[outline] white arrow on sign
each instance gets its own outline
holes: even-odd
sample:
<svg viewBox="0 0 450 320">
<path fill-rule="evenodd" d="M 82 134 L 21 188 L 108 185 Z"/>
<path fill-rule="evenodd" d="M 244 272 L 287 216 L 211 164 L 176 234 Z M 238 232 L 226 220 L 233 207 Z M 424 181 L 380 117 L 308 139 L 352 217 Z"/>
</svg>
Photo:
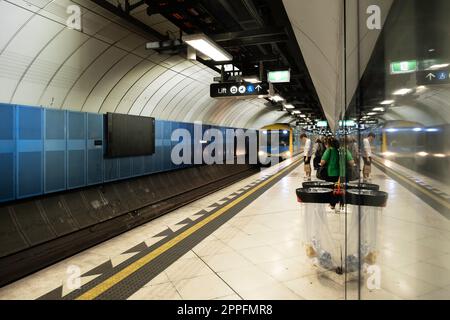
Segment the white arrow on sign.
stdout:
<svg viewBox="0 0 450 320">
<path fill-rule="evenodd" d="M 255 89 L 259 92 L 262 88 L 262 86 L 258 85 L 257 85 Z"/>
<path fill-rule="evenodd" d="M 432 81 L 433 78 L 437 78 L 436 77 L 433 73 L 430 73 L 425 77 L 429 79 L 429 81 Z"/>
</svg>

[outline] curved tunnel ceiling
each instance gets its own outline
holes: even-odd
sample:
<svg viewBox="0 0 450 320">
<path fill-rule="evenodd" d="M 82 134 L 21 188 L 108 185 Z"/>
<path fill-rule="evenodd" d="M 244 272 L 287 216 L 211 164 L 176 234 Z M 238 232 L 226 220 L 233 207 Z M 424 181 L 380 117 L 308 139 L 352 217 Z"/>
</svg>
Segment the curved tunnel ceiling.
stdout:
<svg viewBox="0 0 450 320">
<path fill-rule="evenodd" d="M 282 0 L 288 14 L 298 42 L 303 54 L 321 103 L 330 126 L 334 130 L 341 113 L 345 112 L 341 106 L 348 106 L 354 94 L 360 79 L 368 63 L 377 40 L 380 34 L 380 30 L 368 30 L 364 17 L 367 17 L 366 10 L 369 5 L 378 5 L 382 13 L 381 17 L 383 25 L 394 0 L 343 0 L 339 1 L 321 0 Z M 344 45 L 347 41 L 346 62 L 347 67 L 345 70 L 344 59 Z M 344 87 L 345 76 L 347 88 L 347 98 L 345 102 Z M 360 31 L 358 40 L 358 16 L 362 17 L 359 26 Z M 344 22 L 347 28 L 344 36 Z M 358 52 L 360 60 L 358 69 Z"/>
<path fill-rule="evenodd" d="M 154 117 L 158 119 L 192 122 L 196 121 L 225 126 L 247 128 L 258 128 L 278 121 L 291 122 L 291 118 L 266 106 L 263 99 L 243 100 L 217 100 L 209 97 L 209 85 L 218 73 L 195 61 L 190 61 L 178 56 L 163 55 L 150 50 L 145 50 L 145 42 L 157 40 L 106 10 L 87 0 L 25 0 L 5 0 L 0 2 L 0 88 L 0 102 L 99 113 L 113 112 Z M 82 17 L 81 22 L 82 32 L 65 27 L 69 14 L 65 11 L 71 3 L 80 6 Z M 159 26 L 161 32 L 173 26 L 160 18 L 152 26 Z"/>
</svg>

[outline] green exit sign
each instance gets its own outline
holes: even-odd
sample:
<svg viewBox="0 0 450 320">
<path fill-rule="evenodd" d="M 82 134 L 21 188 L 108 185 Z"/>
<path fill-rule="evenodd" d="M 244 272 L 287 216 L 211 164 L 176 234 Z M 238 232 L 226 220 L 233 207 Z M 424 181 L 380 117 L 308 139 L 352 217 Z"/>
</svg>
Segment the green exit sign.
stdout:
<svg viewBox="0 0 450 320">
<path fill-rule="evenodd" d="M 268 82 L 273 83 L 289 83 L 290 81 L 290 70 L 283 70 L 279 71 L 269 71 L 268 74 Z"/>
<path fill-rule="evenodd" d="M 408 61 L 392 62 L 390 66 L 391 75 L 392 74 L 397 74 L 412 73 L 417 71 L 417 69 L 418 65 L 416 60 L 412 60 Z"/>
</svg>

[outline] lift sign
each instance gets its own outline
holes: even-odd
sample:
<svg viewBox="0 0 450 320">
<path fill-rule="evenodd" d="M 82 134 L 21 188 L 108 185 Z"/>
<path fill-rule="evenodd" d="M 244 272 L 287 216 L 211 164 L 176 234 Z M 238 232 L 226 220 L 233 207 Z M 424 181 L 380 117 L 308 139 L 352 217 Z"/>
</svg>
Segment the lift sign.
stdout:
<svg viewBox="0 0 450 320">
<path fill-rule="evenodd" d="M 263 95 L 268 95 L 269 86 L 267 82 L 255 83 L 243 83 L 237 82 L 235 83 L 215 83 L 210 85 L 210 95 L 212 98 L 233 97 L 248 97 Z"/>
</svg>

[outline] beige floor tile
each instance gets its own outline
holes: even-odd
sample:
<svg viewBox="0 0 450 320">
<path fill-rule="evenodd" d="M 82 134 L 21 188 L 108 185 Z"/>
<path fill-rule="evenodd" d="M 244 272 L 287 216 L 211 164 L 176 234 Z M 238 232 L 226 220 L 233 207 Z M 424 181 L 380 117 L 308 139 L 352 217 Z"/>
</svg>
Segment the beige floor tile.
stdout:
<svg viewBox="0 0 450 320">
<path fill-rule="evenodd" d="M 380 264 L 385 265 L 387 266 L 395 269 L 407 266 L 417 262 L 419 261 L 416 258 L 408 256 L 399 252 L 391 251 L 393 250 L 383 249 L 379 254 L 377 259 L 377 263 Z"/>
<path fill-rule="evenodd" d="M 220 279 L 216 274 L 211 274 L 183 280 L 173 282 L 178 291 L 183 299 L 188 300 L 206 300 L 213 299 L 234 294 L 234 292 L 229 288 L 227 284 Z"/>
<path fill-rule="evenodd" d="M 434 291 L 433 291 L 429 293 L 418 297 L 418 300 L 450 300 L 450 290 L 448 289 L 442 289 Z"/>
<path fill-rule="evenodd" d="M 446 254 L 448 255 L 442 255 L 435 257 L 430 258 L 425 260 L 427 263 L 440 267 L 444 268 L 450 271 L 450 254 Z"/>
<path fill-rule="evenodd" d="M 253 265 L 250 261 L 235 251 L 230 251 L 232 252 L 228 252 L 214 255 L 206 256 L 202 258 L 207 265 L 216 272 L 229 271 L 227 270 L 238 269 Z"/>
<path fill-rule="evenodd" d="M 258 264 L 260 263 L 280 260 L 284 257 L 282 253 L 278 251 L 274 248 L 269 246 L 260 246 L 262 247 L 258 247 L 243 249 L 238 251 L 239 253 L 254 264 Z"/>
<path fill-rule="evenodd" d="M 414 278 L 419 279 L 436 286 L 443 287 L 450 285 L 450 272 L 446 269 L 423 262 L 419 262 L 421 263 L 417 263 L 410 265 L 406 266 L 397 270 Z"/>
<path fill-rule="evenodd" d="M 171 282 L 159 284 L 154 285 L 146 286 L 142 288 L 127 299 L 132 300 L 181 300 L 181 297 L 172 283 Z"/>
<path fill-rule="evenodd" d="M 222 241 L 217 239 L 218 240 L 204 241 L 203 241 L 193 248 L 192 251 L 196 253 L 198 256 L 202 257 L 224 253 L 231 252 L 234 250 L 228 246 Z"/>
<path fill-rule="evenodd" d="M 279 281 L 286 282 L 284 281 L 293 280 L 302 277 L 315 274 L 320 271 L 310 263 L 306 263 L 302 260 L 297 258 L 288 258 L 286 259 L 279 260 L 272 262 L 267 262 L 256 265 L 262 270 L 272 277 Z"/>
<path fill-rule="evenodd" d="M 415 278 L 403 273 L 399 272 L 388 267 L 383 266 L 381 269 L 381 288 L 401 298 L 406 299 L 414 299 L 418 298 L 418 297 L 439 289 L 439 287 L 433 285 L 422 280 Z"/>
<path fill-rule="evenodd" d="M 298 295 L 305 299 L 310 300 L 336 300 L 340 298 L 343 298 L 345 293 L 343 285 L 339 285 L 335 282 L 326 277 L 321 274 L 314 274 L 316 275 L 307 276 L 284 282 L 284 284 Z"/>
<path fill-rule="evenodd" d="M 253 289 L 245 290 L 240 293 L 244 300 L 304 300 L 301 297 L 294 293 L 294 292 L 284 285 L 279 283 L 275 283 L 267 286 L 263 286 Z"/>
<path fill-rule="evenodd" d="M 238 293 L 258 288 L 259 287 L 269 286 L 277 283 L 277 281 L 271 277 L 255 266 L 247 266 L 249 267 L 240 268 L 222 272 L 218 273 L 221 278 L 232 288 Z"/>
<path fill-rule="evenodd" d="M 225 243 L 229 246 L 235 250 L 240 250 L 249 248 L 253 248 L 261 246 L 261 242 L 259 241 L 257 237 L 251 236 L 253 235 L 240 234 L 228 240 L 224 240 Z"/>
<path fill-rule="evenodd" d="M 203 261 L 196 257 L 197 258 L 190 258 L 186 259 L 178 260 L 168 267 L 165 271 L 166 275 L 171 281 L 175 281 L 197 277 L 203 275 L 211 274 L 212 272 L 211 270 Z"/>
<path fill-rule="evenodd" d="M 232 294 L 234 295 L 229 295 L 222 297 L 220 297 L 213 300 L 242 300 L 240 296 L 236 294 Z"/>
</svg>

